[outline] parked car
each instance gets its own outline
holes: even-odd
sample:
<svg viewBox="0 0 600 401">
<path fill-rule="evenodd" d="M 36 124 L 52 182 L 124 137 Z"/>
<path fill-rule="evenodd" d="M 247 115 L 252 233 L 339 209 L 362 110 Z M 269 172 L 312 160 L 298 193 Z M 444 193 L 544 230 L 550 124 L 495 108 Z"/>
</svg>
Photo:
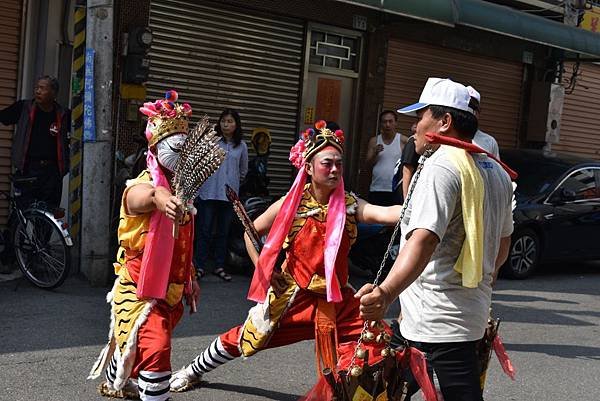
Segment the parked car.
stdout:
<svg viewBox="0 0 600 401">
<path fill-rule="evenodd" d="M 600 162 L 581 158 L 570 155 L 530 150 L 504 150 L 500 157 L 519 174 L 516 191 L 516 208 L 514 212 L 515 231 L 512 236 L 511 246 L 508 259 L 500 273 L 511 278 L 522 279 L 531 275 L 542 262 L 570 262 L 583 260 L 600 259 Z"/>
</svg>

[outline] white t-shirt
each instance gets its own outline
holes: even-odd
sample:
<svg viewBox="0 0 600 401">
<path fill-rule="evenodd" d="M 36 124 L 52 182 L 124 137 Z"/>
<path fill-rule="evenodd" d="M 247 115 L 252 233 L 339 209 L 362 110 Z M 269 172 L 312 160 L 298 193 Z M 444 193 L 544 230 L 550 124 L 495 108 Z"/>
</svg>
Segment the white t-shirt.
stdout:
<svg viewBox="0 0 600 401">
<path fill-rule="evenodd" d="M 480 130 L 478 130 L 474 136 L 472 142 L 487 151 L 493 155 L 500 160 L 499 149 L 498 144 L 494 137 Z"/>
<path fill-rule="evenodd" d="M 393 192 L 392 184 L 395 164 L 401 158 L 401 134 L 397 133 L 396 134 L 393 141 L 388 146 L 384 143 L 381 135 L 379 133 L 376 137 L 376 144 L 383 144 L 383 150 L 376 156 L 377 158 L 375 165 L 373 166 L 372 177 L 370 188 L 370 192 Z"/>
<path fill-rule="evenodd" d="M 508 175 L 497 162 L 483 154 L 473 155 L 483 179 L 485 188 L 483 217 L 484 239 L 483 279 L 477 288 L 462 287 L 461 275 L 453 269 L 460 253 L 465 237 L 465 230 L 462 216 L 460 179 L 457 170 L 449 159 L 443 145 L 425 162 L 401 225 L 403 236 L 401 246 L 405 245 L 407 239 L 415 229 L 426 229 L 436 234 L 441 240 L 422 274 L 400 296 L 402 312 L 401 332 L 408 340 L 432 343 L 474 341 L 482 338 L 487 324 L 492 291 L 491 282 L 501 237 L 509 236 L 513 230 L 511 201 L 512 197 L 512 184 Z"/>
</svg>

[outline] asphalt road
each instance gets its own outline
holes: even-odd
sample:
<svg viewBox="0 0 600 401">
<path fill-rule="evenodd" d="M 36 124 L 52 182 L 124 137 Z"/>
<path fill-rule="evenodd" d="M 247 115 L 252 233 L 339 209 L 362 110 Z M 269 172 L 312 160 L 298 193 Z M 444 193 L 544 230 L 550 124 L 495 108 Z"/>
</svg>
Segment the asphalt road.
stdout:
<svg viewBox="0 0 600 401">
<path fill-rule="evenodd" d="M 600 264 L 581 265 L 553 267 L 547 272 L 525 281 L 500 280 L 494 295 L 493 312 L 502 318 L 501 335 L 517 371 L 517 378 L 514 382 L 504 376 L 495 358 L 490 368 L 485 396 L 486 400 L 553 401 L 561 400 L 600 401 L 600 388 L 597 381 L 600 376 Z M 96 392 L 98 381 L 90 382 L 85 379 L 108 335 L 108 307 L 103 300 L 108 288 L 92 288 L 81 279 L 72 276 L 60 289 L 51 292 L 38 290 L 22 280 L 0 282 L 0 400 L 23 401 L 103 400 Z M 304 342 L 289 347 L 263 352 L 245 361 L 236 360 L 206 376 L 207 382 L 203 388 L 187 393 L 174 395 L 172 400 L 270 400 L 293 401 L 307 391 L 315 381 L 313 342 Z M 245 300 L 249 279 L 242 276 L 234 276 L 234 282 L 224 284 L 215 277 L 206 277 L 202 285 L 202 297 L 197 315 L 186 315 L 177 329 L 173 343 L 173 366 L 177 368 L 188 362 L 219 333 L 243 321 L 250 303 Z"/>
</svg>

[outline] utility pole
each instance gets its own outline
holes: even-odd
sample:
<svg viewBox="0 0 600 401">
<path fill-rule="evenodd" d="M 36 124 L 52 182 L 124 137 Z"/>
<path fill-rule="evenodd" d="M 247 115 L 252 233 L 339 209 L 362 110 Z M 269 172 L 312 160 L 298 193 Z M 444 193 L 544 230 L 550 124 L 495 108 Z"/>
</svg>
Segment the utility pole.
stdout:
<svg viewBox="0 0 600 401">
<path fill-rule="evenodd" d="M 110 227 L 110 197 L 113 139 L 112 113 L 113 75 L 113 21 L 114 7 L 113 0 L 87 0 L 86 70 L 86 99 L 84 103 L 84 137 L 81 242 L 81 270 L 93 285 L 101 286 L 107 283 L 111 269 L 112 255 L 109 255 Z M 93 76 L 87 75 L 88 67 L 93 67 Z"/>
<path fill-rule="evenodd" d="M 546 143 L 544 147 L 544 151 L 551 151 L 552 145 L 560 142 L 560 127 L 565 97 L 565 89 L 562 83 L 562 70 L 565 64 L 560 59 L 556 68 L 558 69 L 555 80 L 551 83 L 546 131 Z M 564 0 L 564 11 L 563 24 L 576 27 L 579 25 L 579 17 L 585 8 L 586 1 L 582 0 Z"/>
</svg>

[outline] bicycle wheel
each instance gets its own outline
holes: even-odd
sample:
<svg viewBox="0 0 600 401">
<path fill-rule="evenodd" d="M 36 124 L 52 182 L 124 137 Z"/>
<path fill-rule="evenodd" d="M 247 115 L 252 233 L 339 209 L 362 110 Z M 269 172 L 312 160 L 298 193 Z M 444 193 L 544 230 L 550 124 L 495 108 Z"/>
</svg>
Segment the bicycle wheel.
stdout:
<svg viewBox="0 0 600 401">
<path fill-rule="evenodd" d="M 69 249 L 60 230 L 53 221 L 41 212 L 36 210 L 26 210 L 24 214 L 24 221 L 20 221 L 14 234 L 14 241 L 15 255 L 20 268 L 27 279 L 40 288 L 51 289 L 60 286 L 65 280 L 68 275 L 70 264 L 70 258 Z"/>
</svg>

